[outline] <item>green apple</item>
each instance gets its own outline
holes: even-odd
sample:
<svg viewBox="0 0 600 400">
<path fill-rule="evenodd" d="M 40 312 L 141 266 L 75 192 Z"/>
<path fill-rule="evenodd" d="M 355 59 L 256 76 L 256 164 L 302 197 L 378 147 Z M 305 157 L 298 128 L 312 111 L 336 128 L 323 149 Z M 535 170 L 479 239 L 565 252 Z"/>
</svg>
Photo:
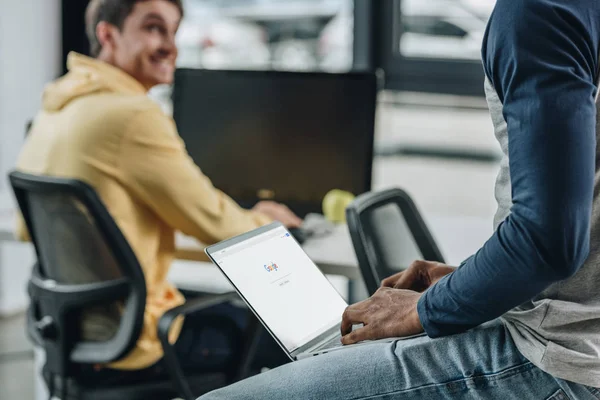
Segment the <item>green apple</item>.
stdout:
<svg viewBox="0 0 600 400">
<path fill-rule="evenodd" d="M 337 189 L 333 189 L 325 195 L 322 205 L 324 217 L 330 221 L 336 223 L 344 223 L 346 220 L 345 215 L 345 211 L 348 205 L 353 201 L 355 196 L 349 192 Z"/>
</svg>

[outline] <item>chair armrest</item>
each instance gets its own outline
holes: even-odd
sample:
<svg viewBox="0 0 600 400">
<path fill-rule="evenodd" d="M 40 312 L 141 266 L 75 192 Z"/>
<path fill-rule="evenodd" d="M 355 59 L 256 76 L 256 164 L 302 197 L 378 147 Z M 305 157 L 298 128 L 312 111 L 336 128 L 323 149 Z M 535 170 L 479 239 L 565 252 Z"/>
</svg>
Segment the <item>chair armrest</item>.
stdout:
<svg viewBox="0 0 600 400">
<path fill-rule="evenodd" d="M 179 394 L 186 400 L 193 400 L 196 398 L 193 394 L 188 384 L 178 359 L 172 346 L 169 342 L 169 332 L 172 325 L 176 318 L 182 315 L 185 315 L 211 307 L 238 298 L 237 293 L 233 292 L 206 297 L 190 300 L 183 304 L 165 312 L 158 322 L 157 333 L 164 352 L 164 359 L 168 367 L 168 371 Z"/>
<path fill-rule="evenodd" d="M 171 325 L 176 318 L 181 315 L 185 315 L 211 307 L 225 302 L 234 300 L 240 298 L 236 292 L 226 292 L 228 293 L 221 294 L 209 295 L 198 298 L 188 300 L 183 304 L 166 311 L 161 318 L 158 325 L 158 334 L 164 333 L 168 334 Z M 170 322 L 166 325 L 168 320 Z"/>
</svg>

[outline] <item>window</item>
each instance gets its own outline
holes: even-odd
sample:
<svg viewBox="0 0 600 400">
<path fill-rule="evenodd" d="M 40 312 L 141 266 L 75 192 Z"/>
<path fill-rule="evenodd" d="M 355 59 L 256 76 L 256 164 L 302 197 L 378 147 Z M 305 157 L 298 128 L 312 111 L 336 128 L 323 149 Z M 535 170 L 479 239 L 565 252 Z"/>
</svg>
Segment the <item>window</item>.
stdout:
<svg viewBox="0 0 600 400">
<path fill-rule="evenodd" d="M 412 18 L 404 19 L 404 37 L 408 34 L 419 35 L 426 37 L 438 37 L 438 39 L 452 38 L 461 39 L 468 35 L 468 32 L 459 26 L 449 21 L 431 16 L 416 16 Z"/>
<path fill-rule="evenodd" d="M 484 29 L 495 0 L 183 0 L 186 13 L 176 40 L 180 49 L 178 63 L 179 67 L 219 69 L 269 69 L 337 72 L 380 69 L 384 70 L 386 89 L 396 90 L 473 95 L 482 95 L 483 72 L 480 59 L 480 49 Z M 87 45 L 83 24 L 83 14 L 88 0 L 72 3 L 63 1 L 63 58 L 71 50 L 87 53 Z"/>
<path fill-rule="evenodd" d="M 372 4 L 374 17 L 373 24 L 380 26 L 373 29 L 372 42 L 375 66 L 382 68 L 385 72 L 387 89 L 399 90 L 479 96 L 483 94 L 483 71 L 481 63 L 481 48 L 487 20 L 496 0 L 384 0 Z"/>
<path fill-rule="evenodd" d="M 352 69 L 353 57 L 353 0 L 187 0 L 184 4 L 186 16 L 182 22 L 178 36 L 179 56 L 178 63 L 179 67 L 218 69 L 270 69 L 304 71 L 320 70 L 331 71 L 346 71 Z"/>
</svg>

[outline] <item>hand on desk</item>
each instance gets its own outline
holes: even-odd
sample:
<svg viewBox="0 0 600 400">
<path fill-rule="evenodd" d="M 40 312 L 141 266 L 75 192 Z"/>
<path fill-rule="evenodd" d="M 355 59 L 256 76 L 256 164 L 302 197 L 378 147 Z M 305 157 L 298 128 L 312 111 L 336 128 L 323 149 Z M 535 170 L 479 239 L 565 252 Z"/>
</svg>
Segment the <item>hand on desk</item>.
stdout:
<svg viewBox="0 0 600 400">
<path fill-rule="evenodd" d="M 345 345 L 353 344 L 365 340 L 374 340 L 395 337 L 404 337 L 418 334 L 424 331 L 417 312 L 417 303 L 422 294 L 414 291 L 389 288 L 380 288 L 368 299 L 347 307 L 343 314 L 341 326 L 342 342 Z M 364 324 L 361 328 L 352 331 L 352 326 L 359 324 Z"/>
<path fill-rule="evenodd" d="M 448 274 L 453 272 L 456 268 L 442 263 L 425 261 L 416 261 L 411 264 L 409 268 L 401 272 L 395 274 L 385 279 L 381 283 L 381 288 L 386 287 L 398 289 L 406 289 L 418 292 L 423 292 L 442 278 Z"/>
<path fill-rule="evenodd" d="M 280 222 L 288 228 L 295 228 L 300 227 L 303 221 L 297 216 L 286 206 L 282 204 L 271 201 L 262 201 L 253 206 L 253 211 L 255 211 L 266 215 L 272 219 Z"/>
</svg>

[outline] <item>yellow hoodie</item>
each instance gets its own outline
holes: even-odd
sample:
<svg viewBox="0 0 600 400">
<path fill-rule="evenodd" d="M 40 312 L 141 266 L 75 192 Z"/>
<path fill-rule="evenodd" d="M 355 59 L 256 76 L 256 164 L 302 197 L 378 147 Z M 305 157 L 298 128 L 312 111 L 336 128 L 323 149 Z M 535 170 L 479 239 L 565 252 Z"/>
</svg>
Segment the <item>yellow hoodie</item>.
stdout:
<svg viewBox="0 0 600 400">
<path fill-rule="evenodd" d="M 69 73 L 46 88 L 43 97 L 43 109 L 37 116 L 18 160 L 17 169 L 29 173 L 81 179 L 94 187 L 132 247 L 143 269 L 147 287 L 147 298 L 143 331 L 135 348 L 123 359 L 108 366 L 121 369 L 139 369 L 147 367 L 158 361 L 163 353 L 156 334 L 157 322 L 165 311 L 184 302 L 184 297 L 165 279 L 175 253 L 174 234 L 178 230 L 205 243 L 213 243 L 271 222 L 266 216 L 242 209 L 226 195 L 215 189 L 189 157 L 172 119 L 165 115 L 157 104 L 147 97 L 146 91 L 141 84 L 123 71 L 105 63 L 72 52 L 68 59 Z M 26 230 L 22 223 L 18 228 L 19 237 L 27 239 Z M 172 330 L 173 340 L 178 336 L 181 324 Z"/>
</svg>

